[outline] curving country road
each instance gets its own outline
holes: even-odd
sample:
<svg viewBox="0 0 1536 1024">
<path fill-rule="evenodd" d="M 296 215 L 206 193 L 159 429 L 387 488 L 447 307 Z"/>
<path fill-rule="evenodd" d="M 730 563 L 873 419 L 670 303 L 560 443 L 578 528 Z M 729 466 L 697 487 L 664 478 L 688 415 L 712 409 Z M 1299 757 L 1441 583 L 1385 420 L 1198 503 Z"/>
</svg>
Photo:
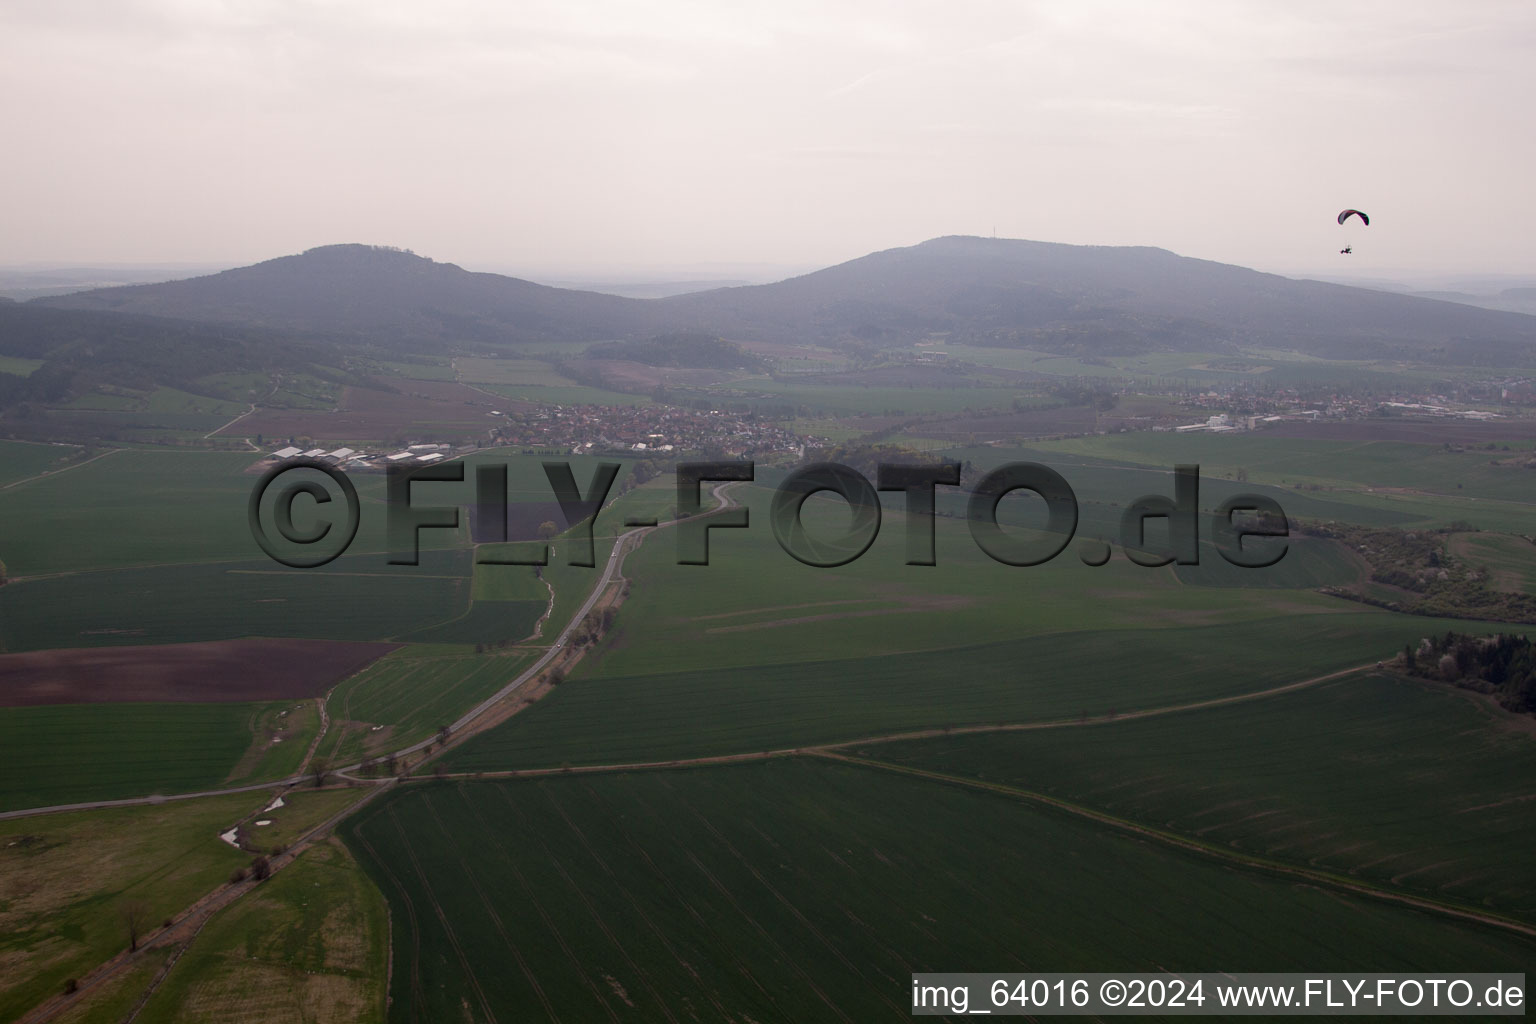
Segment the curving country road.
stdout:
<svg viewBox="0 0 1536 1024">
<path fill-rule="evenodd" d="M 456 734 L 538 675 L 563 651 L 564 645 L 621 571 L 624 559 L 647 534 L 677 524 L 678 519 L 655 525 L 630 529 L 616 537 L 609 558 L 587 598 L 541 657 L 495 693 L 464 714 L 450 726 L 450 732 Z M 163 804 L 167 802 L 258 791 L 297 785 L 311 778 L 306 773 L 255 784 L 183 793 L 44 806 L 0 812 L 0 820 L 62 812 L 130 806 Z M 700 515 L 705 517 L 736 506 L 727 491 L 733 482 L 717 484 L 712 492 L 718 504 Z M 362 766 L 360 762 L 331 769 L 331 773 L 356 782 L 388 784 L 394 779 L 359 779 L 348 774 Z M 396 758 L 420 751 L 439 740 L 434 736 L 393 752 Z"/>
</svg>

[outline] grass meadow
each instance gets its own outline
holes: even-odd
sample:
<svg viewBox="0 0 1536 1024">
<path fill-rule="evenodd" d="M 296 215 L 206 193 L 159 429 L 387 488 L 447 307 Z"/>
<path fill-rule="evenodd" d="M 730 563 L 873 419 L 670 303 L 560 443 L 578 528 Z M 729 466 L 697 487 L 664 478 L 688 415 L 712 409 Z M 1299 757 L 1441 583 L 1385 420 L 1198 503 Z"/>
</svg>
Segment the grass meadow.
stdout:
<svg viewBox="0 0 1536 1024">
<path fill-rule="evenodd" d="M 189 1024 L 237 1019 L 306 1021 L 315 1024 L 334 1024 L 381 1019 L 385 1011 L 385 963 L 389 938 L 387 912 L 382 896 L 342 844 L 334 842 L 314 845 L 289 866 L 209 922 L 143 1007 L 138 1021 Z"/>
<path fill-rule="evenodd" d="M 48 471 L 60 468 L 80 458 L 84 449 L 73 445 L 61 445 L 22 441 L 0 440 L 0 488 L 6 488 L 10 485 Z"/>
<path fill-rule="evenodd" d="M 6 708 L 0 718 L 0 741 L 7 753 L 7 768 L 0 780 L 0 810 L 197 791 L 221 787 L 259 738 L 255 730 L 264 716 L 293 705 L 288 702 L 265 703 L 202 703 L 88 704 Z M 307 733 L 298 730 L 286 741 L 302 752 L 313 737 L 313 724 Z M 253 770 L 245 781 L 262 781 Z M 288 767 L 276 762 L 272 769 Z"/>
<path fill-rule="evenodd" d="M 251 858 L 218 839 L 220 833 L 269 799 L 266 793 L 249 793 L 147 806 L 64 813 L 0 821 L 0 874 L 5 892 L 0 904 L 0 994 L 0 1019 L 13 1020 L 44 998 L 60 991 L 66 978 L 79 976 L 129 945 L 121 910 L 126 903 L 143 903 L 148 930 L 158 930 L 161 921 L 227 881 L 232 871 L 246 865 Z"/>
<path fill-rule="evenodd" d="M 1489 572 L 1489 585 L 1497 589 L 1536 595 L 1536 544 L 1526 537 L 1496 534 L 1461 533 L 1450 538 L 1450 549 L 1452 553 L 1465 558 Z"/>
<path fill-rule="evenodd" d="M 403 648 L 339 684 L 328 697 L 329 729 L 316 755 L 338 765 L 406 746 L 430 737 L 516 677 L 536 656 L 534 651 L 440 654 L 434 645 Z"/>
</svg>

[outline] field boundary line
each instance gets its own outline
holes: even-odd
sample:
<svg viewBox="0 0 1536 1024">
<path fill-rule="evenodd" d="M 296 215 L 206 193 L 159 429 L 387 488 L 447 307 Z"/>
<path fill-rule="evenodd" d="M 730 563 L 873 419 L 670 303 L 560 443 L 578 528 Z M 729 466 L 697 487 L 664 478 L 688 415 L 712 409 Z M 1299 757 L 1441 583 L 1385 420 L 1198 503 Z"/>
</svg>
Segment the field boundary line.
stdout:
<svg viewBox="0 0 1536 1024">
<path fill-rule="evenodd" d="M 1016 723 L 942 727 L 767 750 L 661 760 L 482 771 L 446 772 L 439 777 L 449 779 L 505 779 L 711 766 L 826 753 L 867 745 L 964 735 L 1106 725 L 1263 699 L 1316 686 L 1374 668 L 1373 662 L 1265 689 L 1183 704 L 1158 707 L 1110 715 Z M 410 781 L 429 781 L 423 777 L 411 777 Z"/>
<path fill-rule="evenodd" d="M 108 448 L 98 454 L 57 469 L 46 470 L 41 473 L 15 481 L 0 487 L 0 491 L 8 490 L 38 480 L 51 476 L 61 474 L 103 458 L 123 449 L 115 448 Z"/>
<path fill-rule="evenodd" d="M 1036 722 L 941 727 L 775 749 L 663 760 L 482 771 L 444 772 L 442 779 L 499 779 L 708 766 L 841 750 L 857 746 L 963 735 L 1105 725 L 1262 699 L 1315 686 L 1375 667 L 1376 661 L 1267 689 L 1194 702 L 1086 718 L 1058 719 Z M 301 772 L 287 778 L 229 789 L 0 811 L 0 820 L 41 814 L 163 802 L 298 785 L 307 777 Z M 481 711 L 502 700 L 543 666 L 542 659 L 536 665 L 450 728 L 455 737 Z M 361 764 L 331 766 L 332 773 L 356 781 L 351 775 Z M 403 757 L 437 740 L 433 737 L 394 753 Z M 431 781 L 425 776 L 406 776 L 403 781 Z M 390 781 L 374 779 L 374 783 Z"/>
<path fill-rule="evenodd" d="M 863 739 L 813 745 L 804 748 L 809 752 L 841 749 L 856 746 L 981 733 L 1023 731 L 1112 724 L 1263 699 L 1316 686 L 1377 667 L 1380 661 L 1368 663 L 1265 689 L 1186 703 L 1097 716 L 1050 720 L 1037 722 L 945 727 L 874 736 Z"/>
<path fill-rule="evenodd" d="M 1253 870 L 1297 878 L 1314 884 L 1492 926 L 1529 937 L 1536 937 L 1536 927 L 1520 920 L 1454 903 L 1380 887 L 1331 873 L 1254 855 L 1242 854 L 1171 831 L 1121 818 L 1080 804 L 1019 787 L 867 758 L 854 757 L 829 750 L 809 750 L 808 755 L 850 765 L 912 776 L 940 783 L 981 790 L 1046 807 L 1112 827 L 1127 833 L 1157 840 L 1165 844 Z"/>
<path fill-rule="evenodd" d="M 204 440 L 210 439 L 257 411 L 257 404 L 249 403 L 248 409 L 221 426 L 202 436 Z M 243 441 L 254 451 L 262 451 L 246 436 Z"/>
</svg>

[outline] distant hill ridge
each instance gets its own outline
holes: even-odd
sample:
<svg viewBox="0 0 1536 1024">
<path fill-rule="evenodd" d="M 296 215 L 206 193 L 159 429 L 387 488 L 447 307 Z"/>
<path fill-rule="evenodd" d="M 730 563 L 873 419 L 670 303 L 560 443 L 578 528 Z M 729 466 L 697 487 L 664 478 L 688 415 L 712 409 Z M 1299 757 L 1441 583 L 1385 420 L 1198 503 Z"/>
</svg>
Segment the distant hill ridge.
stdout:
<svg viewBox="0 0 1536 1024">
<path fill-rule="evenodd" d="M 354 338 L 387 346 L 511 348 L 542 342 L 644 339 L 663 333 L 704 334 L 728 339 L 902 345 L 934 335 L 974 344 L 1029 348 L 1086 355 L 1168 350 L 1221 351 L 1253 346 L 1292 348 L 1331 358 L 1410 358 L 1456 363 L 1527 365 L 1536 351 L 1536 317 L 1320 282 L 1296 280 L 1146 247 L 1079 246 L 1023 240 L 946 236 L 908 247 L 886 250 L 774 284 L 723 288 L 656 299 L 636 299 L 546 286 L 513 277 L 468 271 L 387 246 L 331 245 L 204 277 L 159 284 L 109 288 L 32 301 L 29 306 L 122 312 Z"/>
<path fill-rule="evenodd" d="M 494 345 L 622 337 L 634 330 L 636 301 L 592 292 L 547 287 L 517 278 L 469 271 L 392 247 L 339 243 L 211 275 L 172 282 L 101 289 L 32 301 L 52 308 L 88 309 L 355 337 L 382 344 L 462 342 Z"/>
</svg>

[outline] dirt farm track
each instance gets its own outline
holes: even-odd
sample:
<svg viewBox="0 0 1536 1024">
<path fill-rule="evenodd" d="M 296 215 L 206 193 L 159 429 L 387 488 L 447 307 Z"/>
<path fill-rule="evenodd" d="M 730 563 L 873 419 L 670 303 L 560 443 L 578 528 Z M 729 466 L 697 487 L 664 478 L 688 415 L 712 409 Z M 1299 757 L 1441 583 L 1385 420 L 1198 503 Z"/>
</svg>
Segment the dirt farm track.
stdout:
<svg viewBox="0 0 1536 1024">
<path fill-rule="evenodd" d="M 0 707 L 77 703 L 126 702 L 243 702 L 314 697 L 398 646 L 393 644 L 294 639 L 252 638 L 235 640 L 168 645 L 47 650 L 0 655 Z"/>
</svg>

